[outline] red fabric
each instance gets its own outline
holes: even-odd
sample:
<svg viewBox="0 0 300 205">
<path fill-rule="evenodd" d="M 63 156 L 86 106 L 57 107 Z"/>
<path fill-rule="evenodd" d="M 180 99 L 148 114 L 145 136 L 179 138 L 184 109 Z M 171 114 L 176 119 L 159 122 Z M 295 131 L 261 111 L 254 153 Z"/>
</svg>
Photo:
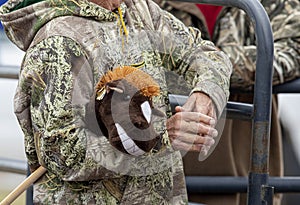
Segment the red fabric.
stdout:
<svg viewBox="0 0 300 205">
<path fill-rule="evenodd" d="M 222 10 L 222 6 L 217 6 L 201 4 L 197 4 L 197 6 L 203 14 L 206 20 L 206 21 L 210 35 L 211 36 L 212 36 L 214 29 L 215 24 L 218 16 L 221 10 Z"/>
</svg>

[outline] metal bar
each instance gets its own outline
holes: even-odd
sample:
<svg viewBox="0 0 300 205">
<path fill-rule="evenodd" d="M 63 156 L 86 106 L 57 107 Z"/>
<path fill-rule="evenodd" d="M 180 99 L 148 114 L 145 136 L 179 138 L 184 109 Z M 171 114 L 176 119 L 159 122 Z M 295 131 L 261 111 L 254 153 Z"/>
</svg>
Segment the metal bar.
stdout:
<svg viewBox="0 0 300 205">
<path fill-rule="evenodd" d="M 300 78 L 296 78 L 298 79 L 292 80 L 283 84 L 278 85 L 274 86 L 273 87 L 273 93 L 277 94 L 282 93 L 300 93 Z"/>
<path fill-rule="evenodd" d="M 11 159 L 4 158 L 0 158 L 0 171 L 5 172 L 20 174 L 22 174 L 26 175 L 27 173 L 27 165 L 26 161 Z"/>
<path fill-rule="evenodd" d="M 199 194 L 224 194 L 243 193 L 247 192 L 248 181 L 248 177 L 218 176 L 186 176 L 186 181 L 188 193 Z M 270 176 L 269 179 L 269 186 L 274 187 L 274 193 L 300 193 L 300 176 L 294 177 L 295 176 L 287 177 L 274 177 Z"/>
<path fill-rule="evenodd" d="M 15 66 L 12 66 L 0 65 L 0 78 L 14 79 L 18 79 L 19 71 L 19 67 Z"/>
<path fill-rule="evenodd" d="M 226 118 L 232 119 L 247 120 L 252 120 L 254 111 L 253 113 L 254 108 L 252 104 L 245 103 L 233 102 L 229 101 L 226 106 L 226 111 L 225 109 L 226 114 Z"/>
<path fill-rule="evenodd" d="M 264 195 L 262 196 L 263 202 L 264 205 L 271 205 L 273 204 L 274 188 L 273 186 L 263 185 L 262 188 L 262 192 Z"/>
<path fill-rule="evenodd" d="M 224 111 L 226 114 L 226 118 L 235 119 L 247 120 L 251 120 L 253 117 L 253 106 L 252 104 L 244 103 L 232 102 L 228 102 Z M 179 105 L 182 106 L 186 101 L 188 97 L 186 96 L 181 95 L 169 94 L 169 101 L 171 105 L 172 112 L 176 111 L 175 110 L 175 107 Z"/>
<path fill-rule="evenodd" d="M 185 177 L 186 181 L 186 184 L 188 193 L 199 194 L 221 194 L 242 193 L 246 193 L 247 191 L 248 178 L 246 177 L 230 177 L 226 176 L 222 177 L 214 176 L 187 176 Z"/>
</svg>

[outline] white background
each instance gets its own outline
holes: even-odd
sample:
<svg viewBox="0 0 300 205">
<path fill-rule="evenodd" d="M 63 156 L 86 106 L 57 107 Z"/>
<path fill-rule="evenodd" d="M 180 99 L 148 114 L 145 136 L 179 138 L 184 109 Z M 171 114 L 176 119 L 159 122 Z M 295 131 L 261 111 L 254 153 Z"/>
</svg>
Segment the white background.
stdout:
<svg viewBox="0 0 300 205">
<path fill-rule="evenodd" d="M 10 79 L 0 78 L 0 157 L 5 158 L 22 160 L 26 161 L 23 143 L 23 136 L 13 111 L 13 98 L 17 84 L 17 79 Z M 0 29 L 0 69 L 2 69 L 6 66 L 15 66 L 19 66 L 22 60 L 23 53 L 15 46 L 8 42 Z M 25 175 L 17 174 L 12 174 L 4 172 L 0 172 L 0 193 L 7 193 L 11 191 L 19 185 L 26 177 Z M 12 204 L 14 205 L 21 205 L 25 204 L 24 197 L 24 193 L 22 198 L 21 197 Z"/>
</svg>

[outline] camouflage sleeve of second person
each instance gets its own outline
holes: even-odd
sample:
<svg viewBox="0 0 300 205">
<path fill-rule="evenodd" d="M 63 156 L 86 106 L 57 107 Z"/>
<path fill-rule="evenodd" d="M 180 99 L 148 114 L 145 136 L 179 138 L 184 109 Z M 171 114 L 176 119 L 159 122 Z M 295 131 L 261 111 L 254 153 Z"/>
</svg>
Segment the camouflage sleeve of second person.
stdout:
<svg viewBox="0 0 300 205">
<path fill-rule="evenodd" d="M 214 40 L 217 46 L 219 47 L 229 55 L 232 62 L 234 71 L 231 80 L 231 87 L 247 90 L 251 90 L 254 83 L 255 72 L 256 51 L 254 27 L 251 24 L 249 19 L 242 10 L 234 8 L 227 8 L 223 10 L 217 23 L 218 27 L 215 31 Z M 274 0 L 270 1 L 261 1 L 269 16 L 274 36 L 274 68 L 273 85 L 280 84 L 299 77 L 300 61 L 300 2 L 297 0 Z"/>
<path fill-rule="evenodd" d="M 229 56 L 233 66 L 233 73 L 231 77 L 231 88 L 246 90 L 251 90 L 254 84 L 256 53 L 256 45 L 254 28 L 246 14 L 240 9 L 227 7 L 223 9 L 219 15 L 216 24 L 215 30 L 211 40 Z M 261 1 L 269 16 L 274 36 L 274 44 L 275 52 L 273 84 L 276 85 L 299 77 L 300 61 L 300 3 L 298 0 L 272 0 L 268 1 Z M 187 25 L 192 26 L 200 27 L 202 33 L 206 34 L 204 18 L 200 11 L 197 9 L 195 4 L 191 3 L 166 1 L 162 0 L 155 0 L 160 6 L 173 14 Z M 209 35 L 204 35 L 204 38 L 209 38 Z"/>
</svg>

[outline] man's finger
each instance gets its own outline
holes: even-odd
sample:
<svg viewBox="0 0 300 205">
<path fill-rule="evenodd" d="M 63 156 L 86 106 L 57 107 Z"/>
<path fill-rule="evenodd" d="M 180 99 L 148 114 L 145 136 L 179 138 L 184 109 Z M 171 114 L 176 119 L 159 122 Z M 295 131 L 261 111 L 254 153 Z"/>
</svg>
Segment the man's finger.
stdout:
<svg viewBox="0 0 300 205">
<path fill-rule="evenodd" d="M 207 135 L 203 136 L 193 134 L 189 133 L 184 133 L 179 131 L 178 133 L 177 131 L 175 135 L 171 134 L 169 134 L 170 139 L 173 140 L 179 140 L 186 143 L 193 144 L 201 144 L 209 146 L 213 146 L 211 145 L 215 144 L 215 140 L 211 137 Z"/>
<path fill-rule="evenodd" d="M 167 128 L 169 135 L 180 135 L 177 133 L 186 133 L 202 135 L 207 135 L 213 137 L 213 138 L 218 136 L 218 131 L 212 126 L 205 124 L 201 122 L 197 122 L 191 121 L 189 122 L 185 120 L 182 120 L 181 116 L 174 116 L 168 120 L 167 123 Z"/>
<path fill-rule="evenodd" d="M 175 150 L 188 151 L 200 152 L 202 147 L 204 146 L 200 144 L 191 144 L 183 142 L 179 140 L 176 140 L 176 139 L 172 141 L 172 146 Z"/>
<path fill-rule="evenodd" d="M 201 122 L 209 125 L 214 126 L 216 123 L 215 119 L 207 115 L 197 112 L 187 112 L 183 111 L 185 112 L 179 112 L 174 115 L 177 120 L 183 120 L 187 122 Z M 183 110 L 182 107 L 181 108 L 177 108 Z"/>
</svg>

